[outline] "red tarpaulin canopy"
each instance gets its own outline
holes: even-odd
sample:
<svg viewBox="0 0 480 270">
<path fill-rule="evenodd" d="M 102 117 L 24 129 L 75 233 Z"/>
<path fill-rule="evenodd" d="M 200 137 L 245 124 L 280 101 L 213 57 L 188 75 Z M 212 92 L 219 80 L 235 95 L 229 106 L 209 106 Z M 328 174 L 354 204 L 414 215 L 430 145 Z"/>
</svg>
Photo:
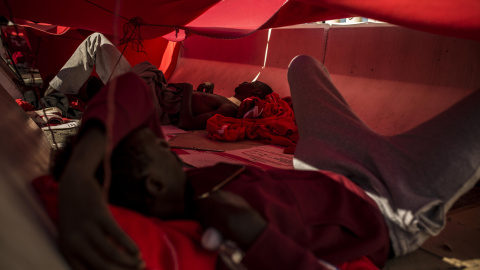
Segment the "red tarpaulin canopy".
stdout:
<svg viewBox="0 0 480 270">
<path fill-rule="evenodd" d="M 356 16 L 366 17 L 423 31 L 469 39 L 480 40 L 480 0 L 442 0 L 438 1 L 422 0 L 141 0 L 135 1 L 113 0 L 45 0 L 2 0 L 0 4 L 0 14 L 22 25 L 33 27 L 37 29 L 28 31 L 32 49 L 37 54 L 35 62 L 43 78 L 56 73 L 83 39 L 93 31 L 104 33 L 115 43 L 123 37 L 129 37 L 133 33 L 138 33 L 134 38 L 143 39 L 144 50 L 149 54 L 139 53 L 128 46 L 124 54 L 132 65 L 144 61 L 149 61 L 165 72 L 167 79 L 175 67 L 179 43 L 170 43 L 166 40 L 181 41 L 189 34 L 196 34 L 216 38 L 230 39 L 243 37 L 261 29 Z"/>
<path fill-rule="evenodd" d="M 236 38 L 244 36 L 258 29 L 269 28 L 353 16 L 362 16 L 424 31 L 464 38 L 480 40 L 480 0 L 442 0 L 438 1 L 422 0 L 261 0 L 144 0 L 133 1 L 113 0 L 43 0 L 5 0 L 0 2 L 0 14 L 9 18 L 16 18 L 101 32 L 122 37 L 125 23 L 132 22 L 141 23 L 141 38 L 148 39 L 165 35 L 170 39 L 179 39 L 184 38 L 180 30 L 214 37 L 229 38 Z"/>
</svg>

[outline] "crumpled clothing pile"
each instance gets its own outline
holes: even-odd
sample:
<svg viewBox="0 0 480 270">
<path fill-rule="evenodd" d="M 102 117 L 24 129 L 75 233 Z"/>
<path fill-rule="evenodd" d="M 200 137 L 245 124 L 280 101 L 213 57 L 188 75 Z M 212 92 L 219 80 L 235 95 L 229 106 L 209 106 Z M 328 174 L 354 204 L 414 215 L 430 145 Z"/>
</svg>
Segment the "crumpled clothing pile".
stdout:
<svg viewBox="0 0 480 270">
<path fill-rule="evenodd" d="M 246 139 L 257 139 L 269 143 L 288 147 L 283 152 L 292 154 L 294 153 L 296 144 L 299 136 L 293 110 L 291 106 L 291 98 L 287 98 L 281 99 L 278 94 L 272 93 L 263 100 L 256 97 L 252 97 L 244 100 L 241 104 L 236 118 L 231 117 L 227 117 L 217 114 L 210 118 L 207 122 L 206 129 L 211 139 L 225 141 L 238 141 Z"/>
</svg>

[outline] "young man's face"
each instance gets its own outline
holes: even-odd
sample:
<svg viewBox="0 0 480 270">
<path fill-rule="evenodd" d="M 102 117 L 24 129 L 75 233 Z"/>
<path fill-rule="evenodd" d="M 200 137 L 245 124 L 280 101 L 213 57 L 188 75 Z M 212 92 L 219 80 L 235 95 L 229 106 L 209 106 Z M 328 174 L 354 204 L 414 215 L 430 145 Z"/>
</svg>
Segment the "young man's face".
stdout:
<svg viewBox="0 0 480 270">
<path fill-rule="evenodd" d="M 146 187 L 154 199 L 149 204 L 148 215 L 164 218 L 174 218 L 182 216 L 185 211 L 185 174 L 178 158 L 170 150 L 168 143 L 163 140 L 158 138 L 149 128 L 143 128 L 135 133 L 129 143 L 133 143 L 148 156 L 151 161 L 144 169 L 143 175 L 147 176 Z"/>
</svg>

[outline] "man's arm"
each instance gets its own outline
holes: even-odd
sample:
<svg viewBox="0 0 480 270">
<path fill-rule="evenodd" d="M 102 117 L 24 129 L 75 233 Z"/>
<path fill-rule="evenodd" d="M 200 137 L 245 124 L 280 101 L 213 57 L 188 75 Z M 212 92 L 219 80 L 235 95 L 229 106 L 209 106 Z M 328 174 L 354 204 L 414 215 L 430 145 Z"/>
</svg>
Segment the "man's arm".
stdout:
<svg viewBox="0 0 480 270">
<path fill-rule="evenodd" d="M 200 218 L 204 225 L 216 228 L 225 238 L 236 242 L 246 253 L 243 262 L 249 269 L 323 269 L 318 264 L 318 257 L 333 264 L 338 264 L 358 258 L 367 257 L 380 268 L 388 257 L 389 243 L 388 230 L 383 217 L 376 205 L 364 191 L 343 176 L 332 173 L 322 172 L 287 170 L 273 170 L 265 171 L 252 167 L 248 167 L 245 171 L 232 181 L 206 198 L 198 201 Z M 200 171 L 195 175 L 195 171 L 189 174 L 190 181 L 202 180 L 202 170 L 204 177 L 211 175 L 206 169 L 196 169 Z M 214 169 L 212 179 L 218 173 Z"/>
<path fill-rule="evenodd" d="M 73 269 L 141 269 L 144 265 L 136 246 L 120 228 L 109 212 L 106 201 L 103 197 L 101 189 L 95 177 L 95 173 L 104 156 L 106 143 L 105 131 L 99 123 L 90 124 L 78 141 L 60 178 L 59 203 L 59 245 L 62 252 L 71 265 Z"/>
<path fill-rule="evenodd" d="M 220 114 L 226 116 L 235 117 L 237 113 L 238 109 L 235 105 L 228 102 L 222 102 L 219 96 L 204 94 L 202 99 L 194 100 L 197 102 L 201 102 L 205 103 L 202 109 L 202 111 L 195 115 L 194 114 L 192 104 L 194 101 L 192 97 L 192 92 L 193 90 L 191 86 L 184 86 L 184 93 L 182 101 L 179 119 L 178 127 L 183 129 L 192 130 L 205 129 L 207 120 L 216 114 Z"/>
<path fill-rule="evenodd" d="M 206 198 L 197 201 L 199 208 L 200 219 L 204 226 L 215 228 L 222 234 L 224 238 L 235 242 L 243 250 L 247 252 L 242 262 L 248 269 L 300 269 L 323 270 L 331 269 L 324 262 L 320 262 L 312 252 L 306 248 L 299 245 L 272 226 L 254 209 L 241 197 L 233 193 L 225 191 L 218 190 Z"/>
<path fill-rule="evenodd" d="M 82 126 L 77 137 L 77 141 L 60 178 L 59 203 L 59 243 L 61 250 L 74 269 L 139 269 L 143 264 L 137 247 L 119 227 L 107 208 L 107 203 L 103 196 L 101 188 L 95 177 L 95 173 L 104 158 L 106 147 L 106 131 L 109 114 L 112 118 L 112 141 L 110 147 L 114 148 L 120 140 L 139 127 L 146 126 L 161 137 L 161 130 L 154 109 L 149 90 L 143 81 L 136 74 L 128 73 L 117 78 L 106 86 L 91 100 L 82 120 Z M 109 110 L 109 101 L 116 107 L 114 111 Z M 131 89 L 137 90 L 133 96 Z"/>
</svg>

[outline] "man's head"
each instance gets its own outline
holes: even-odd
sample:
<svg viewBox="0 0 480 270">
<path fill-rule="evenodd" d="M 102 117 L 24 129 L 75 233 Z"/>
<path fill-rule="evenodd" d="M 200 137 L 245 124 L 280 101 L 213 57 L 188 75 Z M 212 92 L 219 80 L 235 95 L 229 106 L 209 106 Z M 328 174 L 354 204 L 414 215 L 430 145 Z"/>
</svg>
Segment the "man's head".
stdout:
<svg viewBox="0 0 480 270">
<path fill-rule="evenodd" d="M 250 83 L 246 82 L 245 82 L 241 84 L 237 87 L 235 89 L 235 94 L 234 96 L 241 101 L 245 99 L 253 96 L 257 97 L 261 99 L 265 99 L 265 97 L 273 92 L 273 91 L 270 86 L 260 81 L 255 81 Z"/>
<path fill-rule="evenodd" d="M 163 218 L 175 218 L 184 214 L 185 210 L 185 175 L 178 157 L 171 152 L 169 146 L 163 139 L 159 139 L 149 128 L 142 128 L 133 132 L 119 143 L 112 154 L 111 164 L 112 170 L 112 179 L 110 188 L 109 197 L 111 203 L 129 208 L 147 215 L 155 216 Z"/>
</svg>

